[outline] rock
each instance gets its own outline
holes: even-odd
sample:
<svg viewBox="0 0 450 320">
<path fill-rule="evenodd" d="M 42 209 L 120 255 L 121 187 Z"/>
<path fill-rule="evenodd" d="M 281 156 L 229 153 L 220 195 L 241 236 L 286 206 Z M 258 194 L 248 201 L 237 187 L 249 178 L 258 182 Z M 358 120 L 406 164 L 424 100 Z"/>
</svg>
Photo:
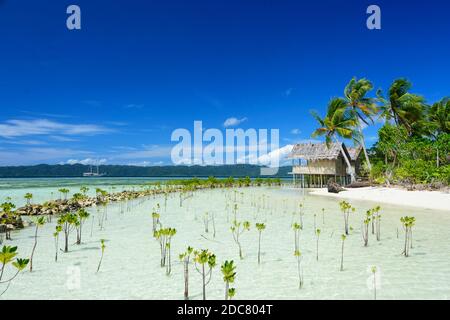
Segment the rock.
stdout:
<svg viewBox="0 0 450 320">
<path fill-rule="evenodd" d="M 369 187 L 371 186 L 370 182 L 365 181 L 361 181 L 359 182 L 354 182 L 345 186 L 347 188 L 356 188 Z"/>
<path fill-rule="evenodd" d="M 327 184 L 328 192 L 331 193 L 338 193 L 345 190 L 344 188 L 337 183 L 330 179 Z"/>
</svg>

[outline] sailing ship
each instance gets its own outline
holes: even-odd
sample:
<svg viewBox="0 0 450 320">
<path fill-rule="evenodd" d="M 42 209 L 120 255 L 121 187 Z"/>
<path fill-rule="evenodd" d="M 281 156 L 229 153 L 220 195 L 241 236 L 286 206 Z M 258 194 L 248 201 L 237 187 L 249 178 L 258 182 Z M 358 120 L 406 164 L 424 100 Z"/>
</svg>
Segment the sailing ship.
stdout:
<svg viewBox="0 0 450 320">
<path fill-rule="evenodd" d="M 96 172 L 93 171 L 93 167 L 94 166 L 90 165 L 90 170 L 89 172 L 85 172 L 83 173 L 83 177 L 101 177 L 106 175 L 106 173 L 100 173 L 99 170 L 99 166 L 97 162 L 96 168 Z"/>
</svg>

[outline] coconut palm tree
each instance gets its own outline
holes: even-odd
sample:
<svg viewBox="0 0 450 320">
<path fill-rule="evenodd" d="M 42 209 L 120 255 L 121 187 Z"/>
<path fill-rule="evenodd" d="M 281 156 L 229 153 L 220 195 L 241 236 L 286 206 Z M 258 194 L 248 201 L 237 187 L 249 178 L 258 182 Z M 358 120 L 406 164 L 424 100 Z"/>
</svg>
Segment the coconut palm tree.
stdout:
<svg viewBox="0 0 450 320">
<path fill-rule="evenodd" d="M 368 92 L 373 89 L 372 83 L 368 80 L 363 78 L 363 79 L 352 78 L 345 88 L 344 90 L 344 94 L 347 104 L 352 114 L 356 121 L 356 127 L 360 135 L 360 139 L 358 140 L 363 149 L 365 157 L 369 170 L 371 170 L 371 163 L 367 151 L 362 130 L 362 122 L 366 125 L 373 121 L 372 116 L 376 114 L 378 111 L 373 99 L 366 96 Z"/>
<path fill-rule="evenodd" d="M 381 90 L 377 91 L 378 100 L 381 104 L 380 108 L 381 110 L 381 117 L 388 121 L 393 120 L 397 125 L 401 125 L 406 128 L 409 136 L 413 135 L 416 131 L 420 131 L 420 128 L 423 123 L 423 118 L 425 107 L 424 98 L 418 95 L 409 93 L 409 91 L 413 85 L 405 78 L 395 79 L 389 89 L 389 94 L 387 98 L 384 98 Z"/>
<path fill-rule="evenodd" d="M 450 97 L 446 97 L 431 106 L 428 111 L 427 123 L 430 134 L 435 137 L 442 133 L 446 133 L 450 134 Z"/>
<path fill-rule="evenodd" d="M 357 120 L 346 110 L 347 102 L 340 98 L 334 98 L 329 102 L 326 116 L 322 118 L 314 111 L 311 112 L 312 116 L 316 119 L 320 126 L 313 132 L 312 137 L 325 136 L 325 140 L 328 147 L 333 140 L 340 146 L 341 152 L 350 171 L 351 180 L 353 183 L 356 179 L 350 163 L 350 160 L 343 148 L 342 144 L 337 137 L 341 137 L 347 139 L 356 139 L 360 136 L 354 129 L 357 125 Z"/>
</svg>

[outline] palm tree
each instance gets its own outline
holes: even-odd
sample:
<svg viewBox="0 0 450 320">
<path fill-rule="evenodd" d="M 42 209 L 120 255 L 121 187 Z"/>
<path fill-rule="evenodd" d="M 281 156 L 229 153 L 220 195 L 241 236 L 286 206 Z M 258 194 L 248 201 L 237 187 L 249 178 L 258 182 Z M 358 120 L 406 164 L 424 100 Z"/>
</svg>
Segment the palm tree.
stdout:
<svg viewBox="0 0 450 320">
<path fill-rule="evenodd" d="M 447 97 L 432 105 L 428 110 L 427 119 L 424 123 L 426 130 L 435 142 L 436 148 L 436 166 L 439 167 L 440 165 L 439 149 L 440 145 L 437 141 L 439 137 L 442 133 L 450 134 L 450 97 Z"/>
<path fill-rule="evenodd" d="M 329 147 L 333 139 L 340 146 L 341 152 L 350 171 L 351 179 L 353 183 L 356 179 L 351 164 L 346 152 L 344 150 L 342 144 L 337 137 L 341 137 L 347 139 L 356 139 L 360 135 L 353 129 L 357 124 L 357 120 L 350 114 L 346 111 L 347 102 L 340 98 L 334 98 L 329 102 L 328 107 L 327 114 L 323 119 L 314 111 L 311 112 L 312 116 L 316 119 L 320 126 L 313 132 L 312 137 L 325 136 L 325 140 L 328 147 Z"/>
<path fill-rule="evenodd" d="M 428 111 L 427 124 L 431 135 L 435 138 L 442 133 L 446 133 L 450 134 L 450 97 L 446 97 L 431 106 Z"/>
<path fill-rule="evenodd" d="M 401 125 L 407 129 L 409 136 L 413 135 L 415 131 L 418 131 L 423 119 L 423 115 L 425 107 L 424 98 L 418 95 L 407 92 L 411 89 L 412 85 L 406 78 L 395 79 L 389 89 L 389 94 L 388 98 L 384 98 L 380 89 L 377 92 L 378 101 L 381 102 L 381 117 L 385 118 L 387 121 L 394 120 L 395 124 Z"/>
<path fill-rule="evenodd" d="M 370 172 L 371 169 L 371 165 L 370 161 L 365 144 L 364 137 L 362 132 L 362 128 L 361 121 L 367 125 L 369 124 L 367 120 L 373 122 L 372 116 L 378 112 L 377 108 L 374 103 L 373 99 L 366 97 L 367 93 L 373 89 L 372 83 L 368 80 L 363 78 L 358 80 L 356 78 L 352 78 L 350 82 L 347 85 L 344 90 L 344 94 L 347 104 L 349 108 L 356 121 L 356 126 L 359 132 L 360 136 L 359 142 L 363 149 L 365 157 Z"/>
</svg>

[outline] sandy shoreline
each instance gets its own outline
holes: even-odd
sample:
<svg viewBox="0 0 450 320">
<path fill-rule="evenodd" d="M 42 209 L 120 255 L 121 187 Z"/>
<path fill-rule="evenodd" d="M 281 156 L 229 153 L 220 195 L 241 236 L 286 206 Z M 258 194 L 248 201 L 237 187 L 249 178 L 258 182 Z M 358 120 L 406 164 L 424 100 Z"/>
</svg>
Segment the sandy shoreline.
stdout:
<svg viewBox="0 0 450 320">
<path fill-rule="evenodd" d="M 404 206 L 408 206 L 429 209 L 450 211 L 450 194 L 438 191 L 409 191 L 397 188 L 375 187 L 365 187 L 363 188 L 348 189 L 338 194 L 328 193 L 326 188 L 312 190 L 309 194 L 314 195 L 325 196 L 338 198 L 355 200 L 372 201 L 379 203 L 383 203 Z"/>
</svg>

